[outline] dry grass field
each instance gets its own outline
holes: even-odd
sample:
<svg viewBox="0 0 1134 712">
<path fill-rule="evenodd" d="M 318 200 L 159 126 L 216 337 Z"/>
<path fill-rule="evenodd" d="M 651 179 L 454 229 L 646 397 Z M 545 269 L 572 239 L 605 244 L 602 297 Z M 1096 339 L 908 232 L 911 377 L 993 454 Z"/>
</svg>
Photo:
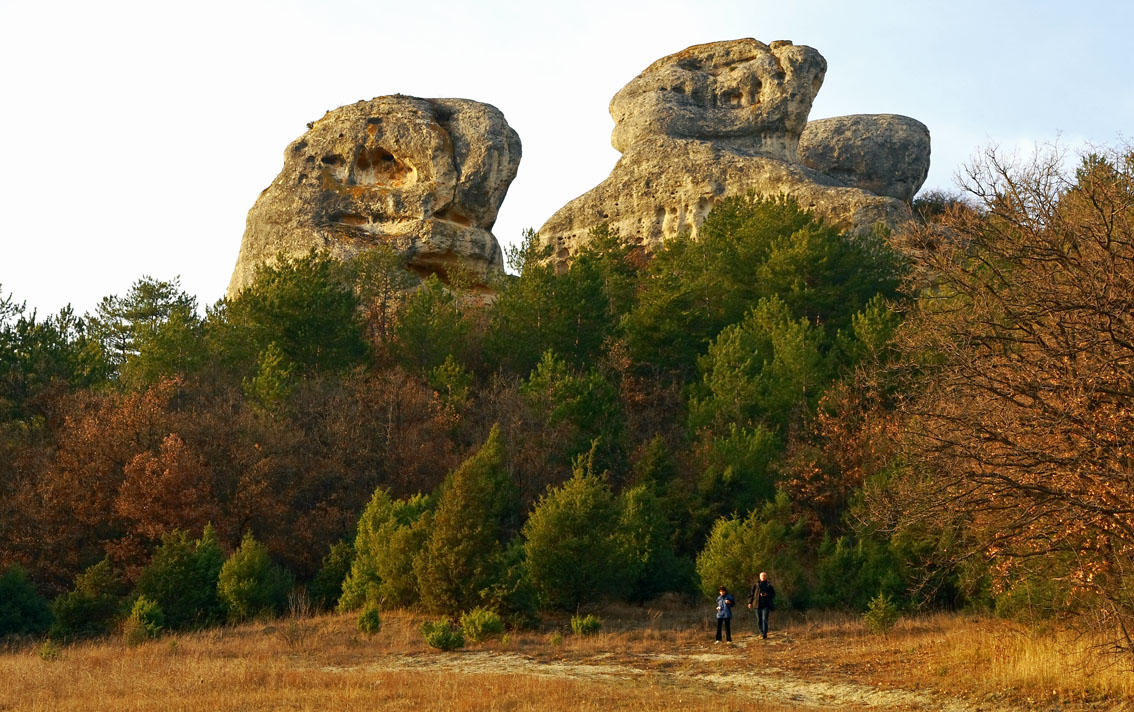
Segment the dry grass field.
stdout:
<svg viewBox="0 0 1134 712">
<path fill-rule="evenodd" d="M 761 641 L 744 611 L 737 617 L 733 645 L 713 645 L 709 618 L 672 605 L 663 609 L 618 607 L 603 611 L 604 631 L 590 638 L 571 635 L 566 620 L 548 620 L 540 630 L 518 632 L 447 654 L 428 649 L 417 630 L 423 616 L 408 612 L 388 612 L 381 633 L 370 639 L 356 634 L 353 617 L 333 615 L 281 620 L 168 637 L 133 647 L 115 639 L 44 649 L 42 641 L 22 643 L 0 653 L 0 710 L 117 710 L 170 712 L 174 710 L 605 710 L 759 710 L 767 712 L 810 710 L 1073 710 L 1134 708 L 1134 675 L 1126 661 L 1109 658 L 1100 642 L 1062 632 L 1033 633 L 1003 621 L 964 615 L 941 615 L 900 621 L 889 636 L 870 635 L 855 618 L 831 615 L 775 616 L 771 638 Z"/>
</svg>

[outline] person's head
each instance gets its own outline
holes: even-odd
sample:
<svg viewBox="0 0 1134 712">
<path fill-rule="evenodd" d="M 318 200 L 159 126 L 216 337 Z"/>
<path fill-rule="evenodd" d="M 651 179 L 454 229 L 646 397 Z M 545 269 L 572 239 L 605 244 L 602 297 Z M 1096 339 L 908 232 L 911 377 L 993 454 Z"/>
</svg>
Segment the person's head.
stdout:
<svg viewBox="0 0 1134 712">
<path fill-rule="evenodd" d="M 727 593 L 727 589 L 724 585 L 720 585 L 722 586 L 719 586 L 719 595 L 723 595 Z"/>
<path fill-rule="evenodd" d="M 759 573 L 759 580 L 763 582 L 763 581 L 767 581 L 768 578 L 767 573 L 763 571 Z"/>
</svg>

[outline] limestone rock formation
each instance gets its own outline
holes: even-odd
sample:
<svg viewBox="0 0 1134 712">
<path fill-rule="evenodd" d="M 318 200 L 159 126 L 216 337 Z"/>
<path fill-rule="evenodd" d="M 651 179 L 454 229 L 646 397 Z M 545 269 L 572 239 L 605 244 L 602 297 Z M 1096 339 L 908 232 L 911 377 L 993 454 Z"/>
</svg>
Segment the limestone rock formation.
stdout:
<svg viewBox="0 0 1134 712">
<path fill-rule="evenodd" d="M 882 114 L 878 115 L 854 115 L 809 121 L 803 132 L 799 144 L 799 156 L 802 163 L 847 185 L 861 188 L 876 194 L 910 202 L 928 176 L 930 151 L 930 136 L 928 128 L 917 120 L 899 115 Z"/>
<path fill-rule="evenodd" d="M 606 222 L 627 240 L 651 249 L 688 229 L 694 236 L 714 203 L 724 197 L 751 192 L 763 195 L 791 194 L 800 204 L 842 227 L 858 231 L 868 230 L 879 223 L 894 226 L 909 218 L 909 208 L 892 193 L 915 182 L 906 177 L 914 168 L 880 182 L 873 174 L 883 175 L 891 169 L 877 158 L 887 145 L 884 140 L 862 149 L 868 167 L 852 181 L 844 175 L 860 163 L 841 158 L 823 164 L 829 175 L 800 162 L 800 138 L 810 130 L 807 118 L 826 71 L 826 62 L 816 50 L 781 40 L 768 45 L 750 38 L 694 46 L 653 63 L 615 95 L 609 109 L 615 121 L 611 144 L 623 154 L 606 181 L 561 208 L 539 229 L 541 242 L 552 247 L 552 258 L 561 268 L 588 239 L 593 228 Z M 895 128 L 893 144 L 917 153 L 920 149 L 911 132 L 901 135 Z M 884 195 L 864 188 L 877 185 L 886 187 Z M 838 148 L 832 153 L 846 157 L 848 149 Z M 928 134 L 923 155 L 928 162 Z"/>
<path fill-rule="evenodd" d="M 315 247 L 345 259 L 376 245 L 390 244 L 407 256 L 410 269 L 422 274 L 436 273 L 443 278 L 456 267 L 482 281 L 503 270 L 502 252 L 491 230 L 505 194 L 516 173 L 521 154 L 521 142 L 498 109 L 487 104 L 463 99 L 423 99 L 395 94 L 336 108 L 308 126 L 310 130 L 286 148 L 283 169 L 250 209 L 240 252 L 227 292 L 233 297 L 252 282 L 256 266 L 274 260 L 278 255 L 299 256 Z"/>
<path fill-rule="evenodd" d="M 826 71 L 826 60 L 812 48 L 774 41 L 770 47 L 749 39 L 694 46 L 653 63 L 615 95 L 609 107 L 616 124 L 611 144 L 624 154 L 638 141 L 655 136 L 706 140 L 790 161 L 796 159 L 796 146 L 807 121 L 809 111 Z"/>
</svg>

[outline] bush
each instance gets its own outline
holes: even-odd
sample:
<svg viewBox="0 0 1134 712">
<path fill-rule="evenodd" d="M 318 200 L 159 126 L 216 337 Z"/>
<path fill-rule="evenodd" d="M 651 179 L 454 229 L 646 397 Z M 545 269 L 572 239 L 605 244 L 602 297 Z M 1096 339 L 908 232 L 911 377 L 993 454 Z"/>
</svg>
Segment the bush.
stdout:
<svg viewBox="0 0 1134 712">
<path fill-rule="evenodd" d="M 0 577 L 0 636 L 15 634 L 37 634 L 46 631 L 52 623 L 51 611 L 45 599 L 39 595 L 28 578 L 23 568 L 18 565 L 11 565 Z"/>
<path fill-rule="evenodd" d="M 656 486 L 651 482 L 625 490 L 619 497 L 621 511 L 618 534 L 621 557 L 625 562 L 628 581 L 627 593 L 630 600 L 639 603 L 652 599 L 662 592 L 681 589 L 681 584 L 686 578 L 673 546 L 673 531 L 665 515 L 662 503 L 656 493 Z"/>
<path fill-rule="evenodd" d="M 807 604 L 808 592 L 804 575 L 804 556 L 808 553 L 806 523 L 801 519 L 792 522 L 791 502 L 782 494 L 759 510 L 753 510 L 745 519 L 731 518 L 718 520 L 697 559 L 696 567 L 701 580 L 701 591 L 711 599 L 715 599 L 720 585 L 727 586 L 730 590 L 743 591 L 756 580 L 760 571 L 767 571 L 777 591 L 776 608 L 801 607 Z"/>
<path fill-rule="evenodd" d="M 123 583 L 113 574 L 108 559 L 104 559 L 76 577 L 73 590 L 57 597 L 51 606 L 54 620 L 49 633 L 54 638 L 67 639 L 105 635 L 109 634 L 120 611 Z"/>
<path fill-rule="evenodd" d="M 381 621 L 379 609 L 376 604 L 369 603 L 364 606 L 357 619 L 357 628 L 359 632 L 371 637 L 379 633 L 381 629 Z"/>
<path fill-rule="evenodd" d="M 312 602 L 317 609 L 326 610 L 334 607 L 342 594 L 344 581 L 351 569 L 354 557 L 354 546 L 349 541 L 338 541 L 322 559 L 321 567 L 308 587 L 308 591 Z"/>
<path fill-rule="evenodd" d="M 421 631 L 426 643 L 433 648 L 444 651 L 450 651 L 463 647 L 465 643 L 464 635 L 459 627 L 453 625 L 446 619 L 432 622 L 427 621 L 422 624 Z"/>
<path fill-rule="evenodd" d="M 878 593 L 869 603 L 867 610 L 863 615 L 863 620 L 868 630 L 876 634 L 887 634 L 900 617 L 900 609 L 887 594 Z"/>
<path fill-rule="evenodd" d="M 505 548 L 502 558 L 497 581 L 482 591 L 484 607 L 499 612 L 510 626 L 521 628 L 531 628 L 537 625 L 539 620 L 537 615 L 538 599 L 530 580 L 523 542 L 517 537 Z"/>
<path fill-rule="evenodd" d="M 574 615 L 571 619 L 571 629 L 577 635 L 588 636 L 595 635 L 601 630 L 602 622 L 600 618 L 592 614 L 584 616 Z"/>
<path fill-rule="evenodd" d="M 624 559 L 625 551 L 619 538 L 620 507 L 605 480 L 589 472 L 589 463 L 576 462 L 573 477 L 558 488 L 552 489 L 539 500 L 523 528 L 526 555 L 532 584 L 543 606 L 570 610 L 608 594 L 621 593 L 627 580 L 627 565 Z"/>
<path fill-rule="evenodd" d="M 465 635 L 474 643 L 479 643 L 493 636 L 503 634 L 504 626 L 502 619 L 495 612 L 482 608 L 475 608 L 462 615 L 460 619 L 460 625 Z"/>
<path fill-rule="evenodd" d="M 186 532 L 179 529 L 165 535 L 150 562 L 141 572 L 135 592 L 157 603 L 164 613 L 167 628 L 180 629 L 192 626 L 204 626 L 223 620 L 224 612 L 218 594 L 218 579 L 224 560 L 212 525 L 207 525 L 200 540 L 191 543 Z"/>
<path fill-rule="evenodd" d="M 354 545 L 354 555 L 349 572 L 343 580 L 338 607 L 340 611 L 355 610 L 364 604 L 370 585 L 378 585 L 378 603 L 389 606 L 408 606 L 418 601 L 418 589 L 413 567 L 414 559 L 423 547 L 430 525 L 431 499 L 421 495 L 402 500 L 391 500 L 386 489 L 377 488 L 359 520 Z"/>
<path fill-rule="evenodd" d="M 232 620 L 241 620 L 262 615 L 277 614 L 286 608 L 288 592 L 292 584 L 290 574 L 272 561 L 266 546 L 255 540 L 250 532 L 245 534 L 240 546 L 224 563 L 218 577 L 218 593 Z"/>
<path fill-rule="evenodd" d="M 62 649 L 58 643 L 49 638 L 45 640 L 39 649 L 38 654 L 41 659 L 46 662 L 57 660 L 62 656 Z"/>
<path fill-rule="evenodd" d="M 895 555 L 888 543 L 863 538 L 852 546 L 845 538 L 841 537 L 833 542 L 826 537 L 820 547 L 817 574 L 818 581 L 815 597 L 816 605 L 862 611 L 866 609 L 869 603 L 870 592 L 883 593 L 897 601 L 902 600 L 907 590 L 902 563 Z"/>
<path fill-rule="evenodd" d="M 1003 588 L 994 598 L 994 609 L 997 616 L 1033 625 L 1066 612 L 1073 607 L 1073 597 L 1069 586 L 1055 577 L 1059 574 L 1048 572 L 1044 575 L 1039 572 L 1030 572 L 1026 575 L 1017 575 L 1002 584 Z"/>
<path fill-rule="evenodd" d="M 123 630 L 124 640 L 131 645 L 135 645 L 160 637 L 164 628 L 165 618 L 161 608 L 156 602 L 141 595 L 135 602 Z"/>
</svg>

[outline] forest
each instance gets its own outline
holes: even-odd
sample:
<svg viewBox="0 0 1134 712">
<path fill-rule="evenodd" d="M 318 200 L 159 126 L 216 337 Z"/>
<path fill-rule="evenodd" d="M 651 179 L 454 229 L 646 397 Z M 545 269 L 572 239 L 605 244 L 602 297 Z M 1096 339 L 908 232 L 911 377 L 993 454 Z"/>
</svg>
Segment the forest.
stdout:
<svg viewBox="0 0 1134 712">
<path fill-rule="evenodd" d="M 695 238 L 673 239 L 651 256 L 606 228 L 558 275 L 531 232 L 508 256 L 510 270 L 491 297 L 462 287 L 462 274 L 418 279 L 392 250 L 375 249 L 345 264 L 317 252 L 260 269 L 252 288 L 204 308 L 174 280 L 141 277 L 125 295 L 106 296 L 92 313 L 40 315 L 0 289 L 0 635 L 42 635 L 64 640 L 108 634 L 128 620 L 176 631 L 279 614 L 301 596 L 319 608 L 347 611 L 412 607 L 449 616 L 487 608 L 517 627 L 537 621 L 541 611 L 590 611 L 611 600 L 644 603 L 666 593 L 713 597 L 720 584 L 744 592 L 760 571 L 770 572 L 781 608 L 866 610 L 873 600 L 903 611 L 979 609 L 1010 617 L 1104 627 L 1127 650 L 1134 595 L 1134 152 L 1117 147 L 1067 163 L 1055 149 L 1021 162 L 990 148 L 965 170 L 960 194 L 931 193 L 914 200 L 915 221 L 901 232 L 851 235 L 823 223 L 788 198 L 734 197 L 717 204 Z"/>
</svg>

